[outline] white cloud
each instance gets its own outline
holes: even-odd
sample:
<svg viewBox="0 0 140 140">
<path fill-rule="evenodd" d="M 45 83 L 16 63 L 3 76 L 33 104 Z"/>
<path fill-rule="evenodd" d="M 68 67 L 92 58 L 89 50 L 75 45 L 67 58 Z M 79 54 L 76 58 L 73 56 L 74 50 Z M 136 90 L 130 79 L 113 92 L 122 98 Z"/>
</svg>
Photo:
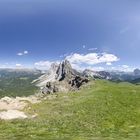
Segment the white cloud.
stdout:
<svg viewBox="0 0 140 140">
<path fill-rule="evenodd" d="M 26 49 L 25 51 L 17 53 L 18 57 L 19 56 L 27 55 L 29 53 Z"/>
<path fill-rule="evenodd" d="M 22 64 L 17 63 L 15 66 L 19 68 L 23 66 Z"/>
<path fill-rule="evenodd" d="M 70 64 L 73 66 L 71 67 L 79 71 L 84 71 L 82 70 L 89 69 L 95 71 L 101 71 L 105 70 L 105 68 L 100 66 L 86 66 L 74 64 Z"/>
<path fill-rule="evenodd" d="M 5 65 L 0 64 L 0 68 L 5 68 L 7 66 Z"/>
<path fill-rule="evenodd" d="M 45 67 L 50 67 L 52 63 L 53 62 L 47 61 L 40 61 L 38 63 L 37 61 L 34 65 L 36 66 Z"/>
<path fill-rule="evenodd" d="M 22 53 L 17 53 L 18 56 L 22 56 L 24 54 Z"/>
<path fill-rule="evenodd" d="M 107 62 L 106 65 L 111 66 L 113 64 L 111 62 Z"/>
<path fill-rule="evenodd" d="M 97 67 L 94 66 L 92 67 L 91 68 L 90 66 L 85 69 L 89 69 L 95 71 L 101 71 L 105 70 L 105 68 L 100 66 L 99 67 L 95 66 Z"/>
<path fill-rule="evenodd" d="M 85 45 L 82 46 L 84 50 L 86 47 L 86 45 Z"/>
<path fill-rule="evenodd" d="M 85 54 L 71 53 L 70 55 L 66 54 L 62 55 L 64 56 L 65 55 L 67 60 L 69 60 L 73 68 L 79 70 L 89 69 L 96 70 L 104 70 L 104 67 L 98 66 L 95 64 L 105 64 L 110 66 L 114 62 L 119 61 L 119 59 L 116 55 L 112 54 L 104 53 L 89 53 Z M 41 61 L 34 63 L 34 65 L 36 68 L 46 70 L 50 68 L 51 64 L 55 62 L 55 63 L 59 64 L 61 62 L 59 61 L 51 61 L 47 60 L 45 61 Z"/>
<path fill-rule="evenodd" d="M 116 55 L 112 54 L 102 53 L 103 54 L 97 53 L 90 53 L 83 55 L 85 54 L 80 54 L 77 53 L 70 55 L 65 58 L 68 59 L 73 65 L 73 63 L 78 65 L 83 64 L 91 65 L 103 63 L 110 63 L 118 61 L 119 59 Z"/>
<path fill-rule="evenodd" d="M 111 66 L 113 62 L 119 61 L 119 59 L 116 55 L 112 54 L 104 53 L 93 53 L 81 54 L 76 53 L 72 54 L 66 57 L 66 59 L 70 61 L 72 65 L 73 68 L 80 70 L 88 69 L 97 70 L 104 70 L 104 68 L 102 67 L 98 67 L 94 65 L 98 64 L 102 64 L 105 63 L 105 64 L 110 66 L 110 64 Z"/>
<path fill-rule="evenodd" d="M 59 64 L 61 62 L 57 61 L 38 61 L 40 62 L 36 62 L 34 65 L 36 68 L 41 69 L 47 69 L 45 70 L 49 69 L 52 63 L 56 63 Z"/>
<path fill-rule="evenodd" d="M 126 65 L 122 65 L 121 67 L 120 65 L 120 70 L 123 71 L 127 72 L 132 71 L 136 68 Z"/>
<path fill-rule="evenodd" d="M 68 53 L 64 53 L 66 54 L 60 55 L 60 58 L 64 58 L 64 57 L 68 56 Z"/>
<path fill-rule="evenodd" d="M 28 54 L 28 51 L 24 51 L 24 54 Z"/>
<path fill-rule="evenodd" d="M 102 71 L 106 69 L 103 67 L 92 67 L 94 68 L 92 69 L 96 71 L 97 70 L 98 71 Z"/>
<path fill-rule="evenodd" d="M 127 65 L 122 65 L 122 68 L 126 69 L 130 67 Z"/>
<path fill-rule="evenodd" d="M 110 71 L 111 70 L 114 70 L 112 71 L 116 70 L 126 72 L 130 72 L 135 71 L 133 70 L 137 68 L 136 67 L 125 65 L 118 65 L 120 66 L 111 67 Z"/>
</svg>

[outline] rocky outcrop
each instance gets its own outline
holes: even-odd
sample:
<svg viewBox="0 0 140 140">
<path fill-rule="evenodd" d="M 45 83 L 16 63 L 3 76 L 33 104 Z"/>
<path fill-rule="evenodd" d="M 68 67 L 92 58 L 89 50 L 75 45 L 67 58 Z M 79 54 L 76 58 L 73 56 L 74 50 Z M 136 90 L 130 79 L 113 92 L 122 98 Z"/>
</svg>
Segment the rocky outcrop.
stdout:
<svg viewBox="0 0 140 140">
<path fill-rule="evenodd" d="M 70 62 L 66 60 L 65 60 L 57 66 L 53 64 L 48 72 L 44 75 L 39 78 L 36 82 L 37 82 L 37 86 L 41 87 L 41 92 L 44 94 L 50 94 L 58 92 L 67 92 L 72 90 L 76 90 L 80 88 L 83 84 L 88 83 L 89 80 L 87 78 L 83 77 L 80 73 L 73 69 L 72 68 Z"/>
<path fill-rule="evenodd" d="M 33 104 L 40 103 L 41 101 L 39 97 L 34 95 L 26 97 L 18 97 L 14 98 L 10 97 L 5 97 L 0 99 L 0 119 L 5 120 L 19 119 L 34 118 L 38 115 L 36 114 L 32 114 L 34 115 L 28 114 L 27 115 L 24 111 L 25 107 L 27 109 L 29 105 L 29 104 Z"/>
<path fill-rule="evenodd" d="M 19 119 L 25 119 L 29 117 L 23 112 L 18 110 L 6 110 L 8 111 L 4 111 L 0 112 L 0 119 L 4 120 L 8 120 Z"/>
<path fill-rule="evenodd" d="M 45 87 L 43 87 L 42 92 L 44 94 L 48 93 L 47 94 L 55 93 L 59 91 L 58 88 L 59 87 L 56 87 L 54 83 L 48 82 L 47 82 Z"/>
<path fill-rule="evenodd" d="M 84 84 L 89 82 L 90 81 L 86 78 L 80 77 L 81 76 L 78 76 L 74 77 L 70 82 L 69 80 L 69 84 L 72 85 L 70 86 L 74 88 L 72 89 L 78 89 Z"/>
</svg>

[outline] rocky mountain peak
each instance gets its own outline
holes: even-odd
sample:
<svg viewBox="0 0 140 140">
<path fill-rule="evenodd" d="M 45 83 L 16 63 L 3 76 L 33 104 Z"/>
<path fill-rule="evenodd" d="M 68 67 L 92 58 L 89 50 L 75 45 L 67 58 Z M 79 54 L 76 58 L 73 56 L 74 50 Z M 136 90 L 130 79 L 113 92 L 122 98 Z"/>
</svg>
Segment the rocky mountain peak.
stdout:
<svg viewBox="0 0 140 140">
<path fill-rule="evenodd" d="M 83 75 L 77 72 L 77 71 L 73 69 L 69 61 L 67 60 L 63 60 L 59 65 L 53 64 L 52 65 L 50 69 L 47 73 L 40 77 L 36 80 L 37 82 L 37 86 L 41 87 L 42 91 L 42 93 L 47 94 L 53 93 L 56 92 L 67 92 L 71 90 L 75 90 L 80 88 L 83 84 L 88 82 L 88 79 L 84 77 L 81 76 Z"/>
<path fill-rule="evenodd" d="M 59 66 L 57 63 L 52 63 L 50 68 L 49 71 L 52 71 L 56 72 Z"/>
<path fill-rule="evenodd" d="M 70 62 L 67 60 L 65 60 L 61 63 L 60 64 L 56 72 L 57 76 L 56 79 L 59 81 L 61 81 L 65 79 L 67 80 L 71 78 L 75 75 L 74 71 L 71 66 Z"/>
<path fill-rule="evenodd" d="M 139 74 L 140 76 L 140 69 L 135 69 L 134 71 L 134 75 L 138 76 Z"/>
</svg>

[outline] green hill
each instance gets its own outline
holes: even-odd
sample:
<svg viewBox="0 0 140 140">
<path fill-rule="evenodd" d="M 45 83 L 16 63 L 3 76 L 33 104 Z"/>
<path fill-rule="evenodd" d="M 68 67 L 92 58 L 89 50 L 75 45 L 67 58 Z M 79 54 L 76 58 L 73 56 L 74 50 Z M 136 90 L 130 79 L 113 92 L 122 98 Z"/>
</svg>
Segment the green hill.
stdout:
<svg viewBox="0 0 140 140">
<path fill-rule="evenodd" d="M 67 94 L 61 93 L 57 95 L 57 98 L 51 98 L 44 101 L 38 104 L 31 105 L 24 110 L 29 113 L 37 113 L 38 117 L 33 119 L 8 121 L 9 122 L 3 121 L 0 122 L 0 140 L 62 140 L 140 140 L 140 87 L 129 83 L 116 83 L 100 80 L 93 82 L 87 87 L 79 91 Z"/>
<path fill-rule="evenodd" d="M 32 81 L 36 79 L 40 76 L 41 76 L 41 73 L 37 71 L 38 72 L 33 71 L 17 70 L 6 69 L 2 70 L 0 68 L 0 98 L 4 97 L 5 96 L 15 97 L 18 96 L 27 96 L 31 95 L 37 91 L 38 89 L 33 83 L 32 85 Z"/>
</svg>

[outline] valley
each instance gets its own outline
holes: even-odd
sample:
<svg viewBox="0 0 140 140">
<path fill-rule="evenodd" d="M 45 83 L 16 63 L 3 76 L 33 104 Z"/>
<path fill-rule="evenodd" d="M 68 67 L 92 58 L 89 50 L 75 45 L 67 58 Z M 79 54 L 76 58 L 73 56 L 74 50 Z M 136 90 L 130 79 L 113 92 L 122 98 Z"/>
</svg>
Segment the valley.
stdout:
<svg viewBox="0 0 140 140">
<path fill-rule="evenodd" d="M 40 71 L 35 71 L 23 70 L 25 69 L 21 70 L 17 70 L 5 69 L 1 69 L 0 72 L 0 98 L 7 96 L 11 97 L 22 96 L 28 96 L 33 94 L 37 92 L 38 92 L 39 89 L 33 84 L 32 85 L 32 81 L 40 76 L 41 76 L 41 75 Z"/>
</svg>

